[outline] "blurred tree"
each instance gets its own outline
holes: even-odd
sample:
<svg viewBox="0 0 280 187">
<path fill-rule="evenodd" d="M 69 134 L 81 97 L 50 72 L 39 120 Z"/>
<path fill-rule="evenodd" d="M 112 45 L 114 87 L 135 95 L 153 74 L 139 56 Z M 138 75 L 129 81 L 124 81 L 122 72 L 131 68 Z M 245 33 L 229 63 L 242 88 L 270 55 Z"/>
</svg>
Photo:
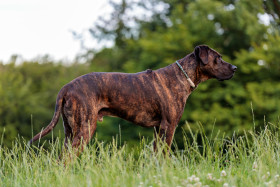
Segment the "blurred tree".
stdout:
<svg viewBox="0 0 280 187">
<path fill-rule="evenodd" d="M 267 14 L 269 14 L 272 18 L 271 20 L 273 24 L 279 25 L 278 26 L 279 28 L 280 24 L 280 1 L 278 0 L 263 0 L 263 2 L 264 8 Z"/>
<path fill-rule="evenodd" d="M 30 134 L 26 128 L 25 124 L 30 124 L 30 115 L 35 104 L 36 99 L 33 94 L 32 96 L 29 91 L 31 84 L 31 80 L 24 81 L 23 76 L 15 73 L 11 73 L 11 71 L 7 71 L 7 69 L 13 69 L 15 65 L 11 62 L 4 70 L 3 66 L 0 66 L 1 77 L 0 80 L 0 96 L 1 100 L 0 105 L 0 120 L 1 118 L 0 132 L 1 136 L 4 135 L 4 141 L 4 145 L 10 146 L 12 145 L 12 141 L 16 137 L 18 132 L 20 132 L 23 134 Z"/>
</svg>

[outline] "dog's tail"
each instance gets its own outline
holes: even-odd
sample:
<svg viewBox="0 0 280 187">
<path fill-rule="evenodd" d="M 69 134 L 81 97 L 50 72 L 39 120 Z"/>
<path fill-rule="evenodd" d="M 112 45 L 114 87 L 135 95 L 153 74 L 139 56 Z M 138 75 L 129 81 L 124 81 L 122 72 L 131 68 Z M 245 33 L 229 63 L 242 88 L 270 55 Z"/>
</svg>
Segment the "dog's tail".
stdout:
<svg viewBox="0 0 280 187">
<path fill-rule="evenodd" d="M 52 131 L 54 127 L 55 127 L 59 120 L 60 115 L 62 107 L 62 105 L 64 94 L 65 93 L 63 87 L 58 94 L 56 101 L 55 111 L 52 119 L 48 126 L 39 133 L 34 136 L 28 143 L 30 145 L 35 141 L 39 139 L 40 139 L 46 135 L 51 131 Z"/>
</svg>

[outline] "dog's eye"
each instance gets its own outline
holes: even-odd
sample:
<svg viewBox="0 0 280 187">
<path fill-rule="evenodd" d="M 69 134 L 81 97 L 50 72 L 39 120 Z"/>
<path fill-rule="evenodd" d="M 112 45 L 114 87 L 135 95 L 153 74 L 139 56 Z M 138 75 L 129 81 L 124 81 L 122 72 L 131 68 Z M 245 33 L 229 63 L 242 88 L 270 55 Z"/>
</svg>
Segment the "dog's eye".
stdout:
<svg viewBox="0 0 280 187">
<path fill-rule="evenodd" d="M 217 57 L 215 61 L 217 63 L 221 63 L 221 58 L 219 57 Z"/>
</svg>

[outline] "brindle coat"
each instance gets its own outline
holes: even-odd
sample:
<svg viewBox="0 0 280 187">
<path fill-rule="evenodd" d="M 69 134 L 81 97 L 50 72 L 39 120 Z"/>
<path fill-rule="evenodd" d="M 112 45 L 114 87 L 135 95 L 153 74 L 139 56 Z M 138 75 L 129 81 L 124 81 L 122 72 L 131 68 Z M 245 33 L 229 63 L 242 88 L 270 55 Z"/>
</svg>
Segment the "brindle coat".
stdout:
<svg viewBox="0 0 280 187">
<path fill-rule="evenodd" d="M 163 138 L 170 147 L 175 129 L 181 117 L 188 97 L 194 89 L 189 84 L 185 76 L 175 62 L 166 67 L 154 71 L 150 70 L 137 73 L 111 73 L 95 72 L 84 75 L 75 79 L 63 87 L 60 91 L 57 97 L 54 116 L 49 125 L 41 132 L 36 135 L 30 142 L 31 143 L 46 135 L 54 128 L 58 121 L 61 113 L 63 119 L 65 132 L 65 146 L 69 140 L 72 142 L 72 146 L 76 148 L 80 145 L 82 138 L 84 143 L 88 143 L 96 129 L 97 120 L 102 121 L 103 116 L 116 116 L 124 119 L 144 127 L 155 127 L 155 134 Z M 196 86 L 200 83 L 211 78 L 216 78 L 219 80 L 226 80 L 232 78 L 237 67 L 224 61 L 219 53 L 205 45 L 201 45 L 196 47 L 192 53 L 179 60 L 179 62 Z"/>
</svg>

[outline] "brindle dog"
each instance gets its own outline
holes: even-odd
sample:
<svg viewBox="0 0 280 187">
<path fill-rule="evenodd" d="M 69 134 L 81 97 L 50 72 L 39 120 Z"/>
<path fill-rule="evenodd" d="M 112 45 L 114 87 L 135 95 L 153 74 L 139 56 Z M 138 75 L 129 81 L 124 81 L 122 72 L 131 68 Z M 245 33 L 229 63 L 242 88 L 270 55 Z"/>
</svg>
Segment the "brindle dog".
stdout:
<svg viewBox="0 0 280 187">
<path fill-rule="evenodd" d="M 87 144 L 95 132 L 97 124 L 97 120 L 102 121 L 104 116 L 116 116 L 144 127 L 153 127 L 155 130 L 155 135 L 162 138 L 170 147 L 175 129 L 183 113 L 186 101 L 188 97 L 198 84 L 211 78 L 215 78 L 219 80 L 227 80 L 233 77 L 237 67 L 224 61 L 219 53 L 205 45 L 196 46 L 194 52 L 177 61 L 183 67 L 182 71 L 176 63 L 171 64 L 166 67 L 155 70 L 148 70 L 137 73 L 111 73 L 95 72 L 84 75 L 75 79 L 63 87 L 58 94 L 53 119 L 47 127 L 31 139 L 29 143 L 35 141 L 49 133 L 56 125 L 61 114 L 64 122 L 65 138 L 65 147 L 69 141 L 75 149 L 82 143 Z M 183 70 L 187 73 L 195 85 L 195 87 L 191 87 L 184 74 Z"/>
</svg>

